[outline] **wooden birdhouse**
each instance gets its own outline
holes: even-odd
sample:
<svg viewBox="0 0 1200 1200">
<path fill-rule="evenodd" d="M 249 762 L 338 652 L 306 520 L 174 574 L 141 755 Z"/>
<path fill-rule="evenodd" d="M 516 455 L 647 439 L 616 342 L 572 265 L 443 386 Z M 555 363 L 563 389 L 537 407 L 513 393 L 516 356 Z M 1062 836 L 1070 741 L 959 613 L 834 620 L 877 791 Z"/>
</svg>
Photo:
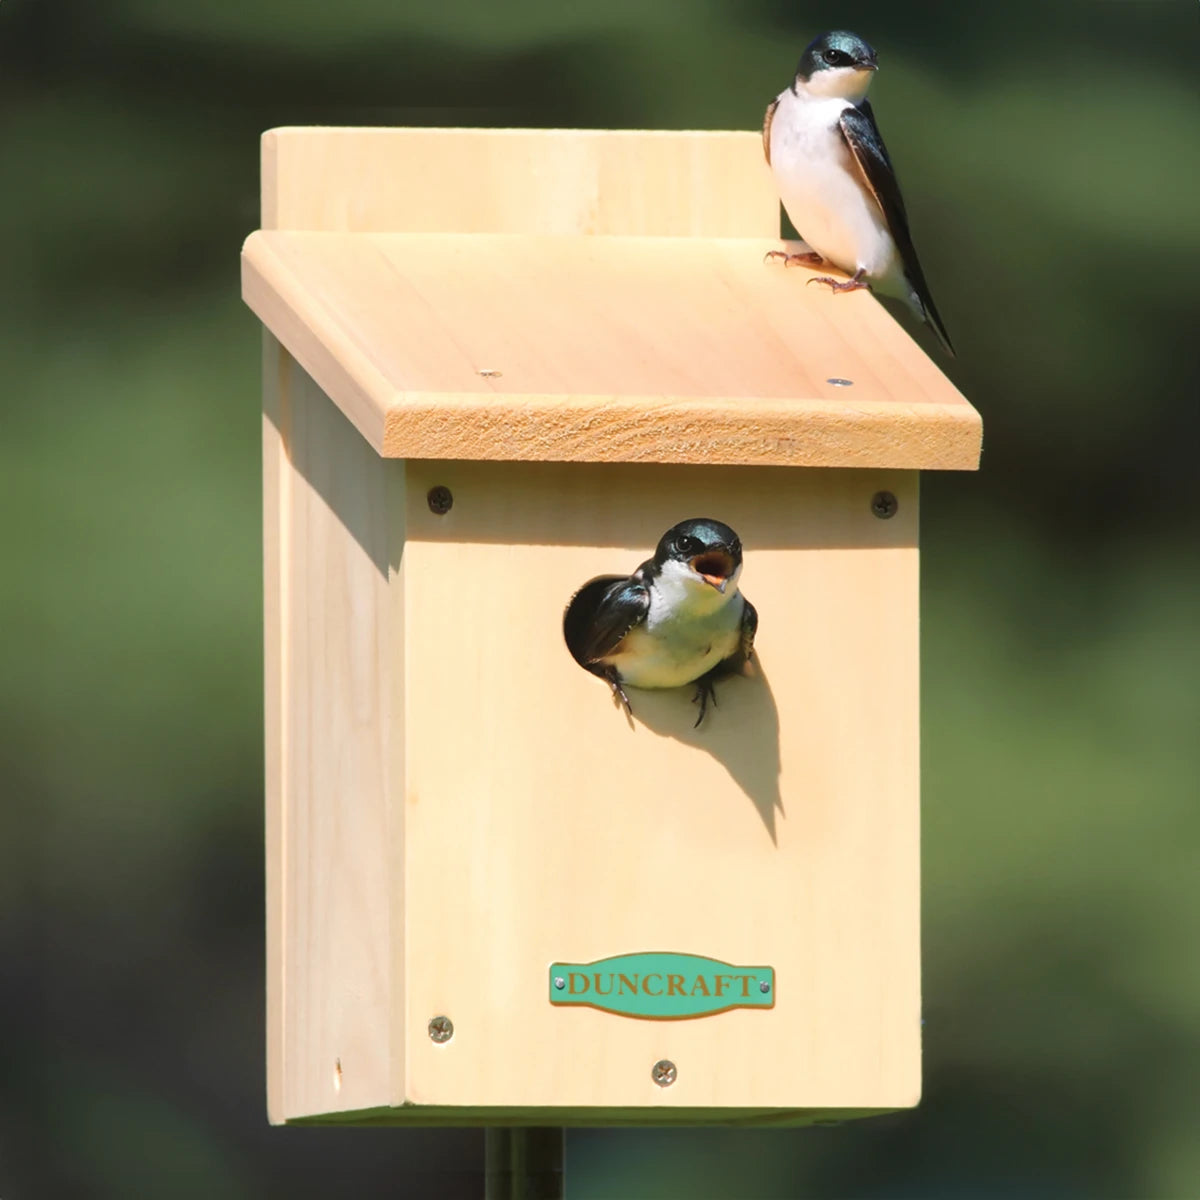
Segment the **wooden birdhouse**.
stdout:
<svg viewBox="0 0 1200 1200">
<path fill-rule="evenodd" d="M 757 133 L 295 128 L 269 132 L 263 142 L 263 228 L 243 248 L 243 296 L 264 324 L 264 502 L 270 1114 L 274 1121 L 594 1124 L 823 1121 L 915 1105 L 920 1092 L 918 650 L 918 471 L 977 467 L 982 432 L 978 415 L 873 296 L 805 286 L 810 271 L 763 261 L 779 243 L 780 209 Z M 691 688 L 631 691 L 632 716 L 567 652 L 562 614 L 573 593 L 596 575 L 632 573 L 670 526 L 688 517 L 714 517 L 735 529 L 745 549 L 740 588 L 759 612 L 754 662 L 718 687 L 716 704 L 697 728 Z"/>
</svg>

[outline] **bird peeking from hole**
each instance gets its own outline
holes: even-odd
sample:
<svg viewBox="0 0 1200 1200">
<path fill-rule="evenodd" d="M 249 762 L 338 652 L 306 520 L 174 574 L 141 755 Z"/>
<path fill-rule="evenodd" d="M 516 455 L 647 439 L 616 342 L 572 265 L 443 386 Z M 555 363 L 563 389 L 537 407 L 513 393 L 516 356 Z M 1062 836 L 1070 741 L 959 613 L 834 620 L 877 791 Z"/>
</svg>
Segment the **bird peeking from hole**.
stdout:
<svg viewBox="0 0 1200 1200">
<path fill-rule="evenodd" d="M 743 561 L 741 540 L 729 526 L 709 518 L 692 518 L 675 525 L 663 535 L 653 555 L 628 576 L 602 575 L 585 584 L 571 599 L 564 616 L 564 636 L 571 654 L 582 667 L 606 680 L 629 715 L 633 710 L 625 688 L 664 689 L 697 684 L 694 701 L 699 707 L 695 728 L 703 721 L 710 702 L 716 707 L 715 680 L 738 671 L 751 659 L 758 613 L 737 588 Z"/>
</svg>

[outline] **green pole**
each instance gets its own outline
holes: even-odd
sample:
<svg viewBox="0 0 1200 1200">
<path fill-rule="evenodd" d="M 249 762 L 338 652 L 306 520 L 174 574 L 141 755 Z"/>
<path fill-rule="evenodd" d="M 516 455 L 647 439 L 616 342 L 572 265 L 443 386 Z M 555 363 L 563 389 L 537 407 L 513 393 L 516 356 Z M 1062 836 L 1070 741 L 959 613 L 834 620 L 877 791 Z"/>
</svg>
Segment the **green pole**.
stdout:
<svg viewBox="0 0 1200 1200">
<path fill-rule="evenodd" d="M 563 1128 L 516 1128 L 500 1127 L 486 1129 L 485 1156 L 485 1200 L 563 1200 L 565 1193 L 564 1152 L 565 1132 Z"/>
</svg>

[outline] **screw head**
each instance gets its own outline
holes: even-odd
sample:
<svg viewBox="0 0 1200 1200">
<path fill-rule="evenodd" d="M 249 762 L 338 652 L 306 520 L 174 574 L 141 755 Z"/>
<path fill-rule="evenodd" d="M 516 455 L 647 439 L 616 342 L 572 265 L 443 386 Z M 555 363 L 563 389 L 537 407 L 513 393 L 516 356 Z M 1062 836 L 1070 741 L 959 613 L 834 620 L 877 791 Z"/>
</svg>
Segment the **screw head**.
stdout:
<svg viewBox="0 0 1200 1200">
<path fill-rule="evenodd" d="M 898 502 L 894 494 L 889 491 L 881 491 L 874 494 L 870 505 L 872 513 L 879 519 L 889 519 L 895 515 L 898 510 Z"/>
<path fill-rule="evenodd" d="M 651 1072 L 654 1083 L 661 1087 L 668 1087 L 676 1081 L 677 1075 L 677 1068 L 672 1061 L 663 1059 L 655 1063 Z"/>
<path fill-rule="evenodd" d="M 836 377 L 831 377 L 826 380 L 827 383 L 833 386 L 840 387 L 846 387 L 853 386 L 853 381 L 847 379 Z"/>
<path fill-rule="evenodd" d="M 438 1015 L 428 1021 L 428 1034 L 432 1041 L 439 1044 L 447 1042 L 452 1038 L 454 1031 L 453 1023 L 449 1018 L 443 1015 Z"/>
<path fill-rule="evenodd" d="M 430 509 L 435 515 L 444 515 L 453 507 L 453 497 L 449 488 L 439 485 L 431 488 L 427 494 L 427 502 Z"/>
<path fill-rule="evenodd" d="M 554 987 L 558 990 L 562 990 L 565 986 L 565 977 L 558 976 L 553 979 Z"/>
<path fill-rule="evenodd" d="M 771 985 L 766 979 L 759 982 L 760 992 L 764 994 L 769 993 Z"/>
</svg>

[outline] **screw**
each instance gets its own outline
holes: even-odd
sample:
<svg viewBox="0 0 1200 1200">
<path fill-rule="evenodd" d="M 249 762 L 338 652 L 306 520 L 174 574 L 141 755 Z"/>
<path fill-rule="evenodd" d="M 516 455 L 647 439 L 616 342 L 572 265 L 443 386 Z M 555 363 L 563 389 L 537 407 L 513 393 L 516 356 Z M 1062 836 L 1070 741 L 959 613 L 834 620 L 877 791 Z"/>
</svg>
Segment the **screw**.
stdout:
<svg viewBox="0 0 1200 1200">
<path fill-rule="evenodd" d="M 495 377 L 501 377 L 502 373 L 500 370 L 487 368 L 481 368 L 476 373 L 482 377 L 488 378 Z"/>
<path fill-rule="evenodd" d="M 442 1014 L 431 1019 L 428 1024 L 428 1035 L 436 1043 L 445 1043 L 452 1038 L 454 1031 L 453 1022 Z"/>
<path fill-rule="evenodd" d="M 894 494 L 889 491 L 879 491 L 872 498 L 870 507 L 874 515 L 880 519 L 889 519 L 895 515 L 898 510 L 898 502 Z"/>
<path fill-rule="evenodd" d="M 561 991 L 565 986 L 565 977 L 555 977 L 553 982 L 556 989 Z"/>
<path fill-rule="evenodd" d="M 853 381 L 846 379 L 837 377 L 827 378 L 826 382 L 831 385 L 838 387 L 846 387 L 853 386 Z"/>
<path fill-rule="evenodd" d="M 453 497 L 451 491 L 446 486 L 438 485 L 430 489 L 427 495 L 427 502 L 430 509 L 435 515 L 443 515 L 449 511 L 453 505 Z"/>
<path fill-rule="evenodd" d="M 763 979 L 759 984 L 760 992 L 764 994 L 769 993 L 770 989 L 770 983 Z"/>
<path fill-rule="evenodd" d="M 677 1069 L 674 1063 L 669 1060 L 660 1060 L 653 1065 L 652 1072 L 652 1079 L 659 1087 L 667 1087 L 673 1084 L 677 1077 Z"/>
</svg>

